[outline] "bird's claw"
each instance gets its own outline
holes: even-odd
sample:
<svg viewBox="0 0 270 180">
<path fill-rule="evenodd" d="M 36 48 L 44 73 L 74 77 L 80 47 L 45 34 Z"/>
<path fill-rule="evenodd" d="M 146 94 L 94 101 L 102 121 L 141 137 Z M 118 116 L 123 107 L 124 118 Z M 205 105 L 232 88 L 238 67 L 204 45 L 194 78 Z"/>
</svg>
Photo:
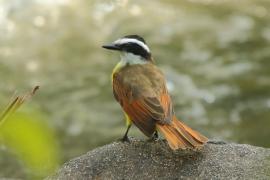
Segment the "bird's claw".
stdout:
<svg viewBox="0 0 270 180">
<path fill-rule="evenodd" d="M 160 139 L 157 132 L 156 132 L 152 135 L 153 136 L 149 138 L 148 141 L 151 142 L 156 142 Z"/>
<path fill-rule="evenodd" d="M 128 136 L 125 136 L 121 138 L 118 140 L 122 142 L 126 142 L 130 143 L 130 138 L 129 140 Z"/>
</svg>

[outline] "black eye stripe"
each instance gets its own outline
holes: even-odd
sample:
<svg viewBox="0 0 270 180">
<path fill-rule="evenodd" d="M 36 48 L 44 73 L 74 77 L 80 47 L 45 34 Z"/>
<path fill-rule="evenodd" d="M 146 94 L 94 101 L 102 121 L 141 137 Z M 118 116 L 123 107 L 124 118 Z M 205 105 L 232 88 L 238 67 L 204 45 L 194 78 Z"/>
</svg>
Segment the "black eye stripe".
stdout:
<svg viewBox="0 0 270 180">
<path fill-rule="evenodd" d="M 119 46 L 122 48 L 123 52 L 124 51 L 135 54 L 135 55 L 139 55 L 145 58 L 146 59 L 148 59 L 150 55 L 150 53 L 138 44 L 136 43 L 128 42 L 130 43 L 123 44 Z"/>
</svg>

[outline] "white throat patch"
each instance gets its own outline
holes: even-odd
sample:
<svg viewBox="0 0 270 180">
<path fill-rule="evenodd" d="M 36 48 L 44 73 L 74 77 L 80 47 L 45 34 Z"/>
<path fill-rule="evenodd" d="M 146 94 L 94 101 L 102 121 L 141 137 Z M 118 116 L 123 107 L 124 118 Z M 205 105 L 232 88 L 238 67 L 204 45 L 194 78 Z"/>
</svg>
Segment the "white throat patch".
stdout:
<svg viewBox="0 0 270 180">
<path fill-rule="evenodd" d="M 134 55 L 133 53 L 121 52 L 120 56 L 121 58 L 121 63 L 123 66 L 127 64 L 133 65 L 138 64 L 144 64 L 148 63 L 148 61 L 142 57 L 138 55 Z"/>
<path fill-rule="evenodd" d="M 141 58 L 143 57 L 137 55 L 131 54 L 133 53 L 122 52 L 120 55 L 121 59 L 117 64 L 113 70 L 113 71 L 112 75 L 118 71 L 122 68 L 126 66 L 127 64 L 132 65 L 140 64 L 144 64 L 149 63 L 145 60 Z"/>
</svg>

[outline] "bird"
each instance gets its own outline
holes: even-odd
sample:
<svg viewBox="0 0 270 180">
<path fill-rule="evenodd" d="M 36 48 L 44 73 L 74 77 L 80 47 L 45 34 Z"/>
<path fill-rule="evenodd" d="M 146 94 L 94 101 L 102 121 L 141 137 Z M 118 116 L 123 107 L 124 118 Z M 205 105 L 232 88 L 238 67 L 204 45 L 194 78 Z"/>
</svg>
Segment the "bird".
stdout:
<svg viewBox="0 0 270 180">
<path fill-rule="evenodd" d="M 172 150 L 183 149 L 201 149 L 208 140 L 208 138 L 196 131 L 192 129 L 177 118 L 175 114 L 171 98 L 167 88 L 165 76 L 161 70 L 155 65 L 155 62 L 149 47 L 144 39 L 138 35 L 127 35 L 109 44 L 101 46 L 106 49 L 120 52 L 120 60 L 114 68 L 111 76 L 112 82 L 113 95 L 122 108 L 126 121 L 127 128 L 122 139 L 124 141 L 129 141 L 128 133 L 132 124 L 133 124 L 145 135 L 151 140 L 159 140 L 158 131 L 164 136 L 167 141 L 169 146 Z"/>
</svg>

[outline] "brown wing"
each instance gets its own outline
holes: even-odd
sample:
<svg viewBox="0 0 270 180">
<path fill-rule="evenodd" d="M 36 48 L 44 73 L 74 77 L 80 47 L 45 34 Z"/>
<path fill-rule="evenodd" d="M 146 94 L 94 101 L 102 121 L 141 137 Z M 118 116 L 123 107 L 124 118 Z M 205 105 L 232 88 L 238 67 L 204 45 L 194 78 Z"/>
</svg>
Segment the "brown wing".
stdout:
<svg viewBox="0 0 270 180">
<path fill-rule="evenodd" d="M 163 124 L 167 124 L 171 122 L 173 115 L 173 110 L 171 100 L 166 88 L 164 77 L 160 70 L 158 70 L 155 66 L 150 64 L 151 65 L 134 65 L 126 67 L 122 70 L 115 74 L 113 78 L 113 89 L 114 95 L 117 100 L 121 105 L 124 110 L 129 116 L 134 124 L 147 136 L 151 136 L 155 130 L 155 124 L 158 123 Z"/>
</svg>

